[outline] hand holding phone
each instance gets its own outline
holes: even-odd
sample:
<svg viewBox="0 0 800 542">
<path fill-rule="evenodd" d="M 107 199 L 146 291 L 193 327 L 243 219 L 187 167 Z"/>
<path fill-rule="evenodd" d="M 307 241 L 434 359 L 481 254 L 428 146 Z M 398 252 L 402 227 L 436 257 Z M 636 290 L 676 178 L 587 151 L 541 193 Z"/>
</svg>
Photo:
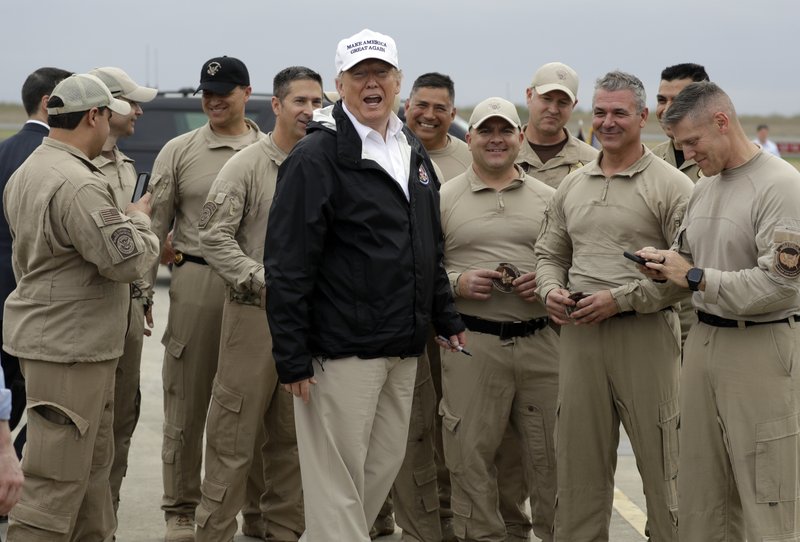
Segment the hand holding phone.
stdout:
<svg viewBox="0 0 800 542">
<path fill-rule="evenodd" d="M 643 266 L 650 261 L 642 257 L 624 250 L 623 255 L 624 257 L 638 264 Z"/>
<path fill-rule="evenodd" d="M 149 182 L 150 176 L 150 172 L 142 172 L 138 174 L 138 175 L 132 198 L 131 202 L 135 203 L 146 193 Z"/>
</svg>

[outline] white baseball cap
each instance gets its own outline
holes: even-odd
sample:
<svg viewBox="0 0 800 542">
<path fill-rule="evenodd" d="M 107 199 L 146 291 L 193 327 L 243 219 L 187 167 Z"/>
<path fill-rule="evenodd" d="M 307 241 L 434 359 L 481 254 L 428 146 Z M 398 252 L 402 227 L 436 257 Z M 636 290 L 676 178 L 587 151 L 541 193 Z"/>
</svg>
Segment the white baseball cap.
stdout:
<svg viewBox="0 0 800 542">
<path fill-rule="evenodd" d="M 98 77 L 88 74 L 75 74 L 61 81 L 54 89 L 50 96 L 48 106 L 57 97 L 63 105 L 46 108 L 48 115 L 57 115 L 75 112 L 87 111 L 96 107 L 107 107 L 115 113 L 122 115 L 128 115 L 131 110 L 130 103 L 114 98 L 106 85 Z"/>
<path fill-rule="evenodd" d="M 552 62 L 543 65 L 534 74 L 531 86 L 537 94 L 542 95 L 555 90 L 559 90 L 566 93 L 574 104 L 578 91 L 578 75 L 573 69 L 565 64 L 558 62 Z"/>
<path fill-rule="evenodd" d="M 338 44 L 335 57 L 335 65 L 337 73 L 347 71 L 361 61 L 368 59 L 378 59 L 388 63 L 394 67 L 399 69 L 398 55 L 395 41 L 390 36 L 365 29 L 352 36 L 341 40 Z"/>
<path fill-rule="evenodd" d="M 89 73 L 100 78 L 109 89 L 114 97 L 122 97 L 133 101 L 142 103 L 152 101 L 157 95 L 158 89 L 141 86 L 135 82 L 128 74 L 121 69 L 116 67 L 105 67 L 92 70 Z"/>
</svg>

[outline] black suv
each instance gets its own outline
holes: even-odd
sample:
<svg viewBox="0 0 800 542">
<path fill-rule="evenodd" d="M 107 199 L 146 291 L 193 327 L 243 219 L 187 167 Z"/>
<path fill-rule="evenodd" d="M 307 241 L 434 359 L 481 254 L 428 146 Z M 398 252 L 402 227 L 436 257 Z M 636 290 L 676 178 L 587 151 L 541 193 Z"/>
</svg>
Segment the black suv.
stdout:
<svg viewBox="0 0 800 542">
<path fill-rule="evenodd" d="M 154 160 L 164 145 L 173 138 L 203 125 L 209 120 L 202 110 L 199 96 L 193 96 L 194 89 L 187 88 L 173 92 L 160 92 L 153 101 L 143 104 L 144 114 L 136 123 L 135 133 L 131 137 L 120 139 L 119 144 L 120 149 L 136 162 L 137 171 L 152 171 Z M 252 93 L 246 105 L 245 115 L 254 121 L 264 133 L 274 129 L 275 118 L 271 105 L 272 94 Z M 464 140 L 468 125 L 462 118 L 456 117 L 449 130 L 450 135 Z M 404 109 L 402 105 L 399 112 L 400 118 L 404 120 Z M 326 101 L 325 105 L 331 104 Z"/>
<path fill-rule="evenodd" d="M 119 140 L 119 146 L 122 151 L 136 162 L 137 171 L 152 171 L 153 162 L 165 143 L 177 136 L 204 125 L 209 120 L 201 108 L 200 96 L 193 96 L 194 89 L 189 88 L 174 92 L 160 92 L 153 101 L 143 104 L 144 115 L 136 123 L 135 132 L 132 136 Z M 255 121 L 262 131 L 267 132 L 274 128 L 275 118 L 271 105 L 272 94 L 253 93 L 247 103 L 245 115 Z"/>
</svg>

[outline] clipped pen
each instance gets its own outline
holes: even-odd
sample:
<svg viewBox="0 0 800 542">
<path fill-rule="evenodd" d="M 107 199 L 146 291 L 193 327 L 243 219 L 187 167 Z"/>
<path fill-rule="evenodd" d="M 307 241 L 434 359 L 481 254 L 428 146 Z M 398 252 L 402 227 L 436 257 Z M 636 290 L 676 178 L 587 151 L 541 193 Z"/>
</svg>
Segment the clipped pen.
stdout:
<svg viewBox="0 0 800 542">
<path fill-rule="evenodd" d="M 453 346 L 447 338 L 439 334 L 436 338 L 445 343 L 449 345 L 453 348 L 462 353 L 469 356 L 473 355 L 467 350 L 461 346 Z"/>
</svg>

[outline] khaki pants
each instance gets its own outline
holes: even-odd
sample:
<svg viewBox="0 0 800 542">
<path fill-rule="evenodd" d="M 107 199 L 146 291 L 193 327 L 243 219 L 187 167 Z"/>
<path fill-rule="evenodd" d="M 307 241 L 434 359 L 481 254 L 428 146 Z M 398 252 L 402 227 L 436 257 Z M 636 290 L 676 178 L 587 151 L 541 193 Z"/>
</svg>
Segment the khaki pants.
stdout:
<svg viewBox="0 0 800 542">
<path fill-rule="evenodd" d="M 143 346 L 144 316 L 144 306 L 139 299 L 131 299 L 128 329 L 126 335 L 123 355 L 119 358 L 115 373 L 113 433 L 114 437 L 114 457 L 109 478 L 115 514 L 118 509 L 121 485 L 126 473 L 131 439 L 139 418 L 141 396 L 139 386 L 140 378 L 141 355 Z"/>
<path fill-rule="evenodd" d="M 495 465 L 496 455 L 510 423 L 522 438 L 525 462 L 530 465 L 531 490 L 535 492 L 547 526 L 545 536 L 549 536 L 555 498 L 555 461 L 553 437 L 558 385 L 558 336 L 548 327 L 530 336 L 502 340 L 494 335 L 468 331 L 468 344 L 472 357 L 457 353 L 443 352 L 443 399 L 441 405 L 444 427 L 444 449 L 452 485 L 451 501 L 456 536 L 463 541 L 501 542 L 509 539 L 498 504 L 498 484 Z"/>
<path fill-rule="evenodd" d="M 115 360 L 79 363 L 59 363 L 21 359 L 21 367 L 26 381 L 28 426 L 28 439 L 22 463 L 25 479 L 21 499 L 11 512 L 8 540 L 20 542 L 58 542 L 63 541 L 98 542 L 111 540 L 116 527 L 109 484 L 109 473 L 113 456 L 113 438 L 112 431 Z"/>
<path fill-rule="evenodd" d="M 296 427 L 304 495 L 306 530 L 301 538 L 302 542 L 328 542 L 332 541 L 369 542 L 368 532 L 390 490 L 404 458 L 417 362 L 416 358 L 387 358 L 363 359 L 350 357 L 314 363 L 317 384 L 311 387 L 311 398 L 308 405 L 298 398 L 294 399 Z"/>
<path fill-rule="evenodd" d="M 197 541 L 231 541 L 237 529 L 236 516 L 245 501 L 245 483 L 251 468 L 256 443 L 262 441 L 266 429 L 266 445 L 255 454 L 263 458 L 263 474 L 268 490 L 262 498 L 263 516 L 267 519 L 267 540 L 296 541 L 304 529 L 301 480 L 295 433 L 292 396 L 279 387 L 265 310 L 261 307 L 226 301 L 224 308 L 219 362 L 213 388 L 207 423 L 205 475 L 202 485 L 202 497 L 196 513 L 197 525 Z"/>
<path fill-rule="evenodd" d="M 680 368 L 680 329 L 677 315 L 669 310 L 650 314 L 613 317 L 595 325 L 561 327 L 560 384 L 556 439 L 558 490 L 555 533 L 557 542 L 590 542 L 607 541 L 612 505 L 620 420 L 629 435 L 646 496 L 648 525 L 652 542 L 677 541 L 677 494 L 678 381 Z"/>
<path fill-rule="evenodd" d="M 181 266 L 174 266 L 171 279 L 168 323 L 162 342 L 166 347 L 162 372 L 165 420 L 162 454 L 164 494 L 161 505 L 166 517 L 182 513 L 194 517 L 195 509 L 201 498 L 200 483 L 202 456 L 202 440 L 213 381 L 217 366 L 225 289 L 223 281 L 209 266 L 188 262 Z M 261 488 L 248 493 L 248 500 L 257 502 L 263 490 L 263 481 Z M 257 475 L 261 479 L 261 469 Z"/>
<path fill-rule="evenodd" d="M 679 487 L 680 542 L 742 542 L 746 539 L 753 542 L 800 542 L 800 420 L 800 363 L 797 358 L 800 347 L 800 326 L 793 322 L 742 328 L 720 328 L 698 323 L 692 329 L 687 340 L 681 379 L 681 439 Z"/>
<path fill-rule="evenodd" d="M 439 510 L 439 493 L 437 483 L 437 466 L 435 462 L 435 421 L 437 410 L 436 392 L 433 383 L 428 355 L 424 353 L 418 361 L 405 457 L 392 489 L 392 499 L 397 525 L 403 529 L 403 540 L 410 542 L 440 542 L 442 538 Z"/>
</svg>

